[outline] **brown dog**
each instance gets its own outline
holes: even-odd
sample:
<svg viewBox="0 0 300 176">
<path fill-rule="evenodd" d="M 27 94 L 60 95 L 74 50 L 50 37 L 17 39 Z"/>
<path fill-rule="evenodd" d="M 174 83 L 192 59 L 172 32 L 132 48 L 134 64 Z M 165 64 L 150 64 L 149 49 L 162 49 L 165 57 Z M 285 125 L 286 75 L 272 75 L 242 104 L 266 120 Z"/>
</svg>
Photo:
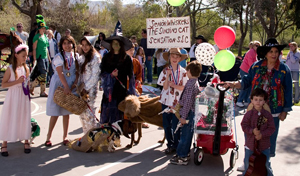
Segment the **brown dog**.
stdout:
<svg viewBox="0 0 300 176">
<path fill-rule="evenodd" d="M 138 96 L 129 95 L 123 101 L 119 103 L 118 108 L 121 111 L 134 123 L 138 123 L 138 136 L 139 136 L 137 141 L 134 141 L 135 144 L 138 144 L 139 141 L 142 136 L 141 129 L 141 123 L 147 122 L 148 123 L 161 127 L 163 127 L 163 120 L 162 115 L 158 115 L 162 110 L 162 106 L 160 102 L 159 101 L 160 97 L 149 98 L 148 96 L 144 96 L 136 97 Z M 159 141 L 160 143 L 164 143 L 165 138 L 164 136 L 163 140 Z M 131 146 L 134 143 L 132 142 Z"/>
</svg>

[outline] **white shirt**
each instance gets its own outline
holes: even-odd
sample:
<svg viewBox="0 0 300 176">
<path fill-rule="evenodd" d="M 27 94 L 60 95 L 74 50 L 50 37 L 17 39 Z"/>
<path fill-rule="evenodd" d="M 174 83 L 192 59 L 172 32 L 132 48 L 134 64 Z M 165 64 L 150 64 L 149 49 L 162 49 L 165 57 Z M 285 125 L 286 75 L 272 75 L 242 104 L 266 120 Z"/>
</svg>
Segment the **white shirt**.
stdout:
<svg viewBox="0 0 300 176">
<path fill-rule="evenodd" d="M 54 39 L 57 32 L 57 38 L 56 39 L 59 44 L 61 38 L 61 34 L 55 30 L 53 33 L 53 35 Z"/>
<path fill-rule="evenodd" d="M 160 102 L 165 105 L 168 106 L 174 107 L 179 101 L 182 91 L 172 88 L 173 87 L 169 87 L 165 90 L 166 89 L 162 89 L 161 94 Z M 177 77 L 177 85 L 183 86 L 187 83 L 188 79 L 186 72 L 186 70 L 179 65 L 178 65 L 180 71 L 176 72 L 174 72 L 175 80 Z M 170 80 L 170 78 L 168 78 L 166 77 L 168 66 L 166 69 L 165 67 L 159 76 L 159 80 L 158 78 L 157 84 L 163 86 L 163 85 L 166 80 Z M 171 80 L 174 82 L 174 80 L 173 76 L 171 76 Z M 179 78 L 178 80 L 177 74 L 178 72 Z"/>
<path fill-rule="evenodd" d="M 194 49 L 196 46 L 196 44 L 193 44 L 191 48 L 190 47 L 189 56 L 191 58 L 195 58 L 195 54 Z"/>
<path fill-rule="evenodd" d="M 160 67 L 166 65 L 167 61 L 163 58 L 163 52 L 159 53 L 157 55 L 157 67 Z"/>
<path fill-rule="evenodd" d="M 23 31 L 21 33 L 17 31 L 16 30 L 16 34 L 24 41 L 21 43 L 26 44 L 29 37 L 29 34 L 27 32 Z"/>
<path fill-rule="evenodd" d="M 48 39 L 49 45 L 49 50 L 50 56 L 52 59 L 55 55 L 55 52 L 54 43 L 53 39 Z"/>
</svg>

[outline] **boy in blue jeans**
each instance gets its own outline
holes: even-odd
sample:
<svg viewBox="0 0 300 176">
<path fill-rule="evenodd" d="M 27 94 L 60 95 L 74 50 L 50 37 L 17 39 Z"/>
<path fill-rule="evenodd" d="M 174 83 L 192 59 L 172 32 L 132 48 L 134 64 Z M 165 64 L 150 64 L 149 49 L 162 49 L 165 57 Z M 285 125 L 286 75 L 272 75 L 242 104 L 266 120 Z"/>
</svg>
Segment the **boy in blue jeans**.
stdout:
<svg viewBox="0 0 300 176">
<path fill-rule="evenodd" d="M 186 68 L 188 78 L 189 78 L 185 86 L 182 94 L 179 101 L 179 106 L 180 104 L 181 108 L 179 112 L 180 116 L 179 120 L 182 126 L 180 140 L 178 146 L 176 150 L 177 154 L 169 161 L 173 164 L 183 165 L 187 165 L 188 164 L 190 148 L 192 140 L 194 129 L 195 102 L 195 98 L 199 93 L 200 92 L 199 87 L 198 78 L 200 75 L 202 68 L 201 64 L 199 62 L 195 60 L 195 61 L 190 62 Z"/>
<path fill-rule="evenodd" d="M 268 176 L 273 176 L 272 169 L 270 163 L 270 136 L 275 132 L 275 126 L 273 118 L 269 108 L 265 103 L 268 99 L 268 94 L 264 90 L 260 88 L 255 88 L 252 92 L 250 96 L 251 104 L 249 105 L 247 113 L 245 114 L 241 123 L 242 129 L 244 132 L 246 137 L 245 146 L 245 156 L 244 160 L 245 168 L 243 175 L 245 175 L 247 170 L 249 166 L 249 158 L 253 153 L 255 149 L 255 140 L 259 141 L 258 149 L 261 153 L 265 155 L 267 159 L 265 165 L 267 170 Z M 259 129 L 257 128 L 258 120 L 263 119 Z"/>
</svg>

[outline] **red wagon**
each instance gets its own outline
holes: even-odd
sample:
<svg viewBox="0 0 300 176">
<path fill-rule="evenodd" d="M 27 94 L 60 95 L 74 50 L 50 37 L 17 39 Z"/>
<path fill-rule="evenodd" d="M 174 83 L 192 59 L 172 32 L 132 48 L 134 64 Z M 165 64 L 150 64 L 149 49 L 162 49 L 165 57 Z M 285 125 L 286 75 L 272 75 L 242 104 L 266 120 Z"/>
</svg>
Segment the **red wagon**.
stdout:
<svg viewBox="0 0 300 176">
<path fill-rule="evenodd" d="M 196 165 L 200 165 L 204 158 L 204 153 L 215 155 L 223 155 L 227 153 L 230 148 L 232 149 L 230 159 L 230 167 L 233 168 L 238 158 L 238 145 L 236 144 L 236 140 L 234 140 L 234 134 L 232 128 L 232 122 L 234 119 L 234 125 L 235 127 L 234 110 L 234 102 L 233 97 L 231 92 L 226 89 L 221 88 L 222 84 L 218 84 L 216 88 L 210 87 L 206 87 L 196 98 L 195 107 L 195 133 L 196 139 L 194 145 L 194 162 Z"/>
</svg>

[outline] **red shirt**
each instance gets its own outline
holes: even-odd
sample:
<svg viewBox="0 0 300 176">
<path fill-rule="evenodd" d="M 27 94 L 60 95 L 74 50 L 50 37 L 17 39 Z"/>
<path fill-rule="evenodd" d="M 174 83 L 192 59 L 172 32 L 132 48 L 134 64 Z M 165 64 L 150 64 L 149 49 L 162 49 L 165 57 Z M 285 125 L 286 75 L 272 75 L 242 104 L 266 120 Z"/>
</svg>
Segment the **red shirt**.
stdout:
<svg viewBox="0 0 300 176">
<path fill-rule="evenodd" d="M 255 136 L 253 133 L 253 129 L 257 127 L 258 117 L 259 119 L 258 111 L 253 108 L 253 109 L 249 111 L 245 114 L 241 123 L 242 128 L 244 132 L 246 135 L 246 141 L 245 146 L 246 146 L 252 151 L 254 151 L 254 148 Z M 261 111 L 261 115 L 265 117 L 268 120 L 263 124 L 261 125 L 260 130 L 262 137 L 259 141 L 259 145 L 258 147 L 260 151 L 262 151 L 270 147 L 270 137 L 275 131 L 275 126 L 273 118 L 271 113 L 263 109 Z"/>
</svg>

